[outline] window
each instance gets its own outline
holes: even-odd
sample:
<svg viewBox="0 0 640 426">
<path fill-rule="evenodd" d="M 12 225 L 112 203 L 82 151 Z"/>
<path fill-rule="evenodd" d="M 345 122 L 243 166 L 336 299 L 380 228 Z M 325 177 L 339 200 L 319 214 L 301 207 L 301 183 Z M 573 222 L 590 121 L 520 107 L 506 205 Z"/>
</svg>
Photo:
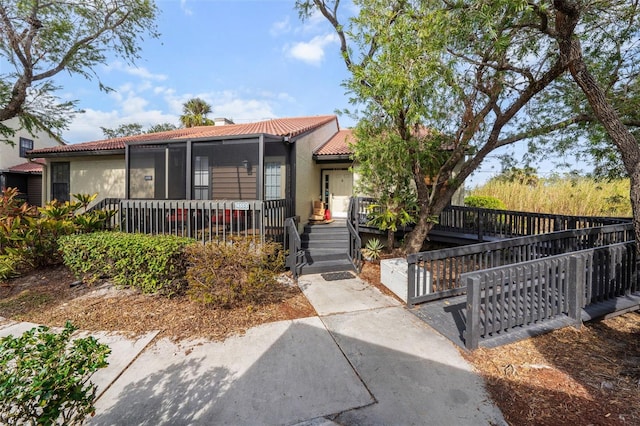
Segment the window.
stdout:
<svg viewBox="0 0 640 426">
<path fill-rule="evenodd" d="M 205 200 L 209 199 L 209 161 L 208 157 L 204 156 L 195 156 L 194 167 L 194 189 L 193 198 L 199 200 Z"/>
<path fill-rule="evenodd" d="M 20 136 L 19 141 L 20 146 L 19 147 L 20 151 L 19 152 L 19 156 L 26 159 L 26 155 L 27 151 L 32 150 L 34 146 L 33 140 L 21 137 Z"/>
<path fill-rule="evenodd" d="M 273 200 L 282 198 L 281 193 L 281 164 L 278 162 L 266 162 L 265 165 L 265 200 Z"/>
<path fill-rule="evenodd" d="M 51 164 L 51 176 L 52 186 L 51 191 L 52 199 L 58 200 L 60 202 L 70 201 L 70 162 L 56 162 Z"/>
</svg>

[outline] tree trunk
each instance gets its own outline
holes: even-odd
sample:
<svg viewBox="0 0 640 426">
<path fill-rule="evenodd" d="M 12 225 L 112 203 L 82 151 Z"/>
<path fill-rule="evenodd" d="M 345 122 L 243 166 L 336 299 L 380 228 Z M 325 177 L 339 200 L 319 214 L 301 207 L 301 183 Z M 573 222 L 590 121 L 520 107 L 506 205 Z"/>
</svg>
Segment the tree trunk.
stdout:
<svg viewBox="0 0 640 426">
<path fill-rule="evenodd" d="M 585 64 L 580 43 L 578 39 L 574 37 L 573 30 L 579 19 L 579 12 L 574 8 L 578 7 L 572 2 L 557 0 L 554 2 L 560 13 L 566 13 L 560 33 L 563 37 L 559 41 L 561 54 L 568 62 L 571 75 L 585 95 L 595 115 L 601 123 L 617 148 L 621 155 L 625 169 L 630 179 L 630 197 L 633 215 L 635 239 L 640 242 L 640 147 L 638 142 L 623 123 L 618 113 L 608 100 L 604 91 L 590 72 Z M 637 245 L 637 250 L 640 255 L 640 245 Z M 563 5 L 570 9 L 562 9 Z"/>
</svg>

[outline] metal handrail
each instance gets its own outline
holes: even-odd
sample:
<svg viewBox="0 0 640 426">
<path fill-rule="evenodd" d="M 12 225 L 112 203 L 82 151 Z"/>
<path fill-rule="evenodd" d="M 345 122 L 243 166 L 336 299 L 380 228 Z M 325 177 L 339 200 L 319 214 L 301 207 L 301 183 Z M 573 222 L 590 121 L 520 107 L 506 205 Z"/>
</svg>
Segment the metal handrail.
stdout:
<svg viewBox="0 0 640 426">
<path fill-rule="evenodd" d="M 357 218 L 356 203 L 353 197 L 349 200 L 347 227 L 349 234 L 349 243 L 348 258 L 358 273 L 361 272 L 363 265 L 363 261 L 361 249 L 362 247 L 362 241 L 359 232 L 359 226 Z"/>
</svg>

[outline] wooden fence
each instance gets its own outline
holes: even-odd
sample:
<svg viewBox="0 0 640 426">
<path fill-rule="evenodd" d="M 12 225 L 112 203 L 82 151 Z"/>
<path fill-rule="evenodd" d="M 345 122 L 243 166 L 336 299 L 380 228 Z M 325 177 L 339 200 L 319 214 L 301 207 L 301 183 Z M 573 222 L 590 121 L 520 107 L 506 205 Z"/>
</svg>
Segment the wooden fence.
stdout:
<svg viewBox="0 0 640 426">
<path fill-rule="evenodd" d="M 586 249 L 634 240 L 633 224 L 627 223 L 596 228 L 579 229 L 532 236 L 515 238 L 486 243 L 482 243 L 446 249 L 422 252 L 407 256 L 408 268 L 408 284 L 407 303 L 410 305 L 466 293 L 466 284 L 461 278 L 461 274 L 506 265 L 510 265 Z"/>
<path fill-rule="evenodd" d="M 119 208 L 120 230 L 127 232 L 137 232 L 155 234 L 170 234 L 194 238 L 203 242 L 213 240 L 225 240 L 234 236 L 252 236 L 284 243 L 284 229 L 285 219 L 292 216 L 290 200 L 251 201 L 237 200 L 121 200 Z"/>
<path fill-rule="evenodd" d="M 636 274 L 636 255 L 635 242 L 630 241 L 586 250 L 462 274 L 460 278 L 464 282 L 467 291 L 466 328 L 464 332 L 465 344 L 468 349 L 476 349 L 481 338 L 493 337 L 526 326 L 547 322 L 561 316 L 568 317 L 576 326 L 581 323 L 582 307 L 633 294 L 640 290 Z"/>
</svg>

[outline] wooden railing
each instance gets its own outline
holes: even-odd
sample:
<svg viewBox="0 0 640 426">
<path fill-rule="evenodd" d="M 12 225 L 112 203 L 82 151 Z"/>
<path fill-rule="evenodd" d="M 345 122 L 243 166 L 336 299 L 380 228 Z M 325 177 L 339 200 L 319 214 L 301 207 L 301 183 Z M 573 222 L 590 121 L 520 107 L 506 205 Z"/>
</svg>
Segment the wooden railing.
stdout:
<svg viewBox="0 0 640 426">
<path fill-rule="evenodd" d="M 631 222 L 631 218 L 623 218 L 559 215 L 551 214 L 487 209 L 461 206 L 448 206 L 440 214 L 432 231 L 449 232 L 461 235 L 468 235 L 481 243 L 490 237 L 492 240 L 543 234 L 573 229 L 582 229 Z M 366 197 L 356 197 L 353 209 L 356 224 L 363 230 L 377 230 L 370 223 L 371 212 L 378 209 L 375 199 Z M 411 230 L 413 226 L 409 225 L 402 230 L 406 232 Z"/>
<path fill-rule="evenodd" d="M 288 200 L 272 200 L 268 201 L 244 200 L 120 200 L 120 226 L 122 231 L 156 234 L 170 234 L 194 238 L 203 242 L 214 240 L 225 240 L 234 236 L 252 236 L 284 243 L 284 223 L 286 218 L 292 216 L 292 203 Z"/>
<path fill-rule="evenodd" d="M 636 249 L 634 241 L 621 243 L 494 268 L 460 274 L 467 290 L 466 321 L 464 333 L 465 345 L 468 349 L 476 349 L 481 338 L 494 337 L 526 326 L 545 323 L 545 327 L 550 328 L 549 322 L 555 319 L 569 318 L 569 322 L 579 326 L 581 322 L 582 308 L 595 303 L 600 303 L 640 291 L 636 274 Z M 567 321 L 558 323 L 558 327 L 567 325 Z"/>
<path fill-rule="evenodd" d="M 110 211 L 114 211 L 117 213 L 110 217 L 109 222 L 105 224 L 108 229 L 115 229 L 119 227 L 120 220 L 119 211 L 120 204 L 121 198 L 104 198 L 92 206 L 88 211 L 101 210 Z"/>
<path fill-rule="evenodd" d="M 408 282 L 407 303 L 410 305 L 462 294 L 466 291 L 466 283 L 461 280 L 461 274 L 506 265 L 510 265 L 586 249 L 634 240 L 633 224 L 628 223 L 595 228 L 581 229 L 557 232 L 541 235 L 522 237 L 445 249 L 418 253 L 407 256 L 408 270 Z"/>
<path fill-rule="evenodd" d="M 363 261 L 361 249 L 362 247 L 362 241 L 360 235 L 359 236 L 357 213 L 355 207 L 355 199 L 352 197 L 349 202 L 348 213 L 347 227 L 349 234 L 349 240 L 348 257 L 357 272 L 361 272 L 363 265 Z"/>
<path fill-rule="evenodd" d="M 301 238 L 298 232 L 296 220 L 293 217 L 285 219 L 284 247 L 287 252 L 286 263 L 286 267 L 292 272 L 294 279 L 298 278 L 302 267 L 304 263 L 304 257 L 305 253 L 302 249 L 302 245 Z"/>
</svg>

